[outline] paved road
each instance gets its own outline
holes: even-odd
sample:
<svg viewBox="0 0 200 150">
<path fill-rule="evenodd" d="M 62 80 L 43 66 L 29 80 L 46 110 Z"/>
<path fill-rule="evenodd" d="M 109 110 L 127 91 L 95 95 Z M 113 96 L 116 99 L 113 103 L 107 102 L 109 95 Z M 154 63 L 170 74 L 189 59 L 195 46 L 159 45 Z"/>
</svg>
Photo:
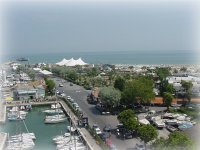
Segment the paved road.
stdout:
<svg viewBox="0 0 200 150">
<path fill-rule="evenodd" d="M 68 95 L 70 96 L 77 102 L 79 106 L 82 110 L 84 114 L 85 117 L 86 115 L 89 119 L 89 124 L 92 125 L 95 123 L 98 124 L 102 131 L 103 129 L 103 128 L 106 124 L 110 124 L 112 128 L 116 128 L 116 126 L 118 123 L 117 116 L 109 115 L 101 115 L 98 110 L 95 109 L 94 105 L 88 104 L 86 100 L 87 96 L 87 95 L 91 92 L 84 89 L 84 88 L 77 85 L 70 86 L 70 82 L 68 82 L 58 78 L 54 78 L 54 79 L 56 82 L 56 88 L 60 91 L 64 91 L 68 97 Z M 140 141 L 139 140 L 135 138 L 133 139 L 122 140 L 117 138 L 113 133 L 111 137 L 112 142 L 117 148 L 119 150 L 130 150 L 134 148 L 136 143 Z M 65 86 L 61 87 L 58 87 L 58 84 L 61 83 Z"/>
</svg>

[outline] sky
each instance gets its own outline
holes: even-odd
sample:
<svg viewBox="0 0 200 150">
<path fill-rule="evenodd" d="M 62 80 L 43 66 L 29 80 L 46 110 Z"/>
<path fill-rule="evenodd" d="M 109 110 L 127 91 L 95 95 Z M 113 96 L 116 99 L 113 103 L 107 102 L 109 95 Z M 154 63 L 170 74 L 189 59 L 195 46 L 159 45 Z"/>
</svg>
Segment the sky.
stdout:
<svg viewBox="0 0 200 150">
<path fill-rule="evenodd" d="M 49 1 L 37 2 L 16 2 L 12 1 L 4 3 L 3 10 L 3 49 L 2 54 L 7 53 L 46 53 L 54 53 L 70 51 L 84 52 L 85 51 L 144 51 L 175 51 L 179 50 L 192 51 L 197 51 L 197 19 L 195 3 L 187 1 L 165 1 L 161 2 L 155 1 L 147 1 L 141 0 L 141 2 L 135 1 L 107 1 L 101 2 L 96 0 L 95 2 L 87 1 L 82 2 L 80 1 L 53 2 Z"/>
</svg>

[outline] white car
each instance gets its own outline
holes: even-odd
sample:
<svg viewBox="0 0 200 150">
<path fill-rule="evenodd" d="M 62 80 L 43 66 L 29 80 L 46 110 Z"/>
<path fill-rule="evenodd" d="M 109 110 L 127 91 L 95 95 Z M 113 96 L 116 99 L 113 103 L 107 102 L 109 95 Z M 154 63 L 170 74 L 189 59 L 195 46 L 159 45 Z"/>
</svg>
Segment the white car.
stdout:
<svg viewBox="0 0 200 150">
<path fill-rule="evenodd" d="M 63 87 L 63 84 L 59 84 L 59 87 Z"/>
<path fill-rule="evenodd" d="M 94 129 L 96 133 L 96 134 L 100 135 L 98 134 L 102 134 L 102 133 L 99 127 Z"/>
<path fill-rule="evenodd" d="M 135 149 L 138 150 L 145 150 L 145 145 L 141 143 L 136 143 Z"/>
</svg>

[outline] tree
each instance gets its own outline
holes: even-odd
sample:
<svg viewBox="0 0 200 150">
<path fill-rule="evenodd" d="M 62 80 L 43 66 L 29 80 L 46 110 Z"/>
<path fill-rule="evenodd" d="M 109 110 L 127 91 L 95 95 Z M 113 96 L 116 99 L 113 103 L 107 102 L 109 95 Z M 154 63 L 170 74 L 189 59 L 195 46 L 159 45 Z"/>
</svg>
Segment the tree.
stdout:
<svg viewBox="0 0 200 150">
<path fill-rule="evenodd" d="M 181 84 L 185 91 L 185 95 L 184 95 L 187 99 L 190 103 L 192 93 L 191 90 L 193 85 L 191 81 L 186 82 L 188 81 L 183 81 L 182 79 Z"/>
<path fill-rule="evenodd" d="M 161 137 L 162 138 L 156 139 L 157 140 L 153 143 L 152 147 L 153 146 L 155 150 L 161 150 L 159 149 L 166 150 L 175 150 L 179 149 L 184 150 L 188 150 L 193 149 L 191 148 L 195 145 L 193 145 L 193 141 L 184 133 L 179 131 L 174 131 L 176 132 L 170 133 L 170 134 L 168 138 L 169 139 L 165 139 Z"/>
<path fill-rule="evenodd" d="M 55 87 L 55 82 L 52 80 L 50 80 L 46 78 L 44 78 L 47 88 L 46 91 L 51 92 L 49 93 L 54 94 L 53 91 L 53 90 Z"/>
<path fill-rule="evenodd" d="M 185 72 L 187 71 L 187 67 L 182 67 L 181 66 L 180 71 Z"/>
<path fill-rule="evenodd" d="M 101 100 L 101 101 L 107 108 L 111 108 L 112 106 L 112 108 L 118 106 L 118 105 L 120 101 L 121 95 L 120 91 L 115 89 L 112 87 L 104 87 L 102 88 L 101 88 L 99 92 L 99 96 Z"/>
<path fill-rule="evenodd" d="M 171 133 L 169 136 L 167 143 L 167 145 L 171 148 L 177 149 L 178 148 L 185 149 L 183 148 L 187 149 L 190 149 L 193 144 L 192 140 L 184 133 L 179 131 L 178 131 Z"/>
<path fill-rule="evenodd" d="M 78 78 L 78 74 L 74 71 L 70 71 L 67 76 L 67 77 L 73 81 L 76 81 Z"/>
<path fill-rule="evenodd" d="M 124 89 L 122 93 L 122 102 L 124 102 L 126 104 L 131 104 L 137 102 L 145 102 L 143 103 L 150 102 L 155 96 L 153 90 L 153 84 L 152 80 L 150 80 L 146 78 L 140 77 L 142 78 L 131 80 L 129 80 L 129 81 L 125 83 L 125 85 Z"/>
<path fill-rule="evenodd" d="M 120 122 L 124 124 L 124 122 L 127 122 L 125 121 L 131 118 L 135 118 L 136 117 L 134 111 L 130 109 L 129 109 L 122 111 L 117 117 Z"/>
<path fill-rule="evenodd" d="M 165 92 L 163 96 L 163 102 L 167 107 L 167 109 L 169 109 L 169 105 L 170 107 L 173 99 L 173 97 L 171 93 L 169 93 Z"/>
<path fill-rule="evenodd" d="M 123 124 L 125 127 L 126 128 L 132 131 L 133 130 L 137 130 L 139 126 L 139 123 L 137 119 L 135 118 L 137 117 L 132 117 L 128 118 L 127 120 L 125 120 Z"/>
<path fill-rule="evenodd" d="M 143 125 L 138 128 L 138 134 L 141 140 L 144 141 L 145 145 L 145 149 L 146 148 L 146 144 L 150 141 L 151 141 L 157 138 L 158 134 L 157 130 L 153 126 L 148 124 L 149 125 Z"/>
<path fill-rule="evenodd" d="M 119 76 L 119 78 L 118 76 L 114 83 L 114 86 L 115 88 L 121 90 L 119 91 L 123 91 L 125 82 L 125 79 Z"/>
<path fill-rule="evenodd" d="M 175 93 L 175 90 L 172 84 L 170 84 L 165 80 L 163 81 L 161 81 L 160 92 L 161 90 L 161 93 L 162 97 L 164 93 L 167 92 L 173 94 Z"/>
<path fill-rule="evenodd" d="M 171 75 L 170 70 L 170 68 L 156 68 L 155 72 L 156 72 L 160 80 L 161 81 L 165 80 L 166 77 L 170 75 Z"/>
</svg>

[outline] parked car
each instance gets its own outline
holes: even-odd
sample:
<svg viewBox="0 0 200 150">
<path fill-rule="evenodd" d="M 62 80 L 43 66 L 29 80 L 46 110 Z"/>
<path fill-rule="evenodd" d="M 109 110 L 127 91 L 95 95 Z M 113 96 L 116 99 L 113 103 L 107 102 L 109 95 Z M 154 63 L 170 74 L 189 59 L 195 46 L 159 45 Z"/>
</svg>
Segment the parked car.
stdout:
<svg viewBox="0 0 200 150">
<path fill-rule="evenodd" d="M 111 137 L 110 136 L 110 133 L 106 132 L 102 132 L 102 134 L 99 134 L 100 138 L 105 142 L 107 138 Z"/>
<path fill-rule="evenodd" d="M 100 129 L 97 124 L 94 124 L 92 127 L 92 128 L 97 135 L 103 134 L 102 133 Z"/>
<path fill-rule="evenodd" d="M 106 110 L 104 106 L 102 104 L 98 103 L 99 104 L 96 104 L 95 108 L 100 111 L 101 114 L 104 115 L 109 115 L 110 113 L 110 112 Z"/>
<path fill-rule="evenodd" d="M 106 125 L 103 129 L 104 132 L 111 132 L 111 126 L 110 125 Z"/>
<path fill-rule="evenodd" d="M 63 87 L 63 83 L 62 85 L 60 82 L 59 87 Z"/>
<path fill-rule="evenodd" d="M 145 150 L 145 145 L 142 143 L 136 143 L 135 149 L 138 150 Z"/>
</svg>

